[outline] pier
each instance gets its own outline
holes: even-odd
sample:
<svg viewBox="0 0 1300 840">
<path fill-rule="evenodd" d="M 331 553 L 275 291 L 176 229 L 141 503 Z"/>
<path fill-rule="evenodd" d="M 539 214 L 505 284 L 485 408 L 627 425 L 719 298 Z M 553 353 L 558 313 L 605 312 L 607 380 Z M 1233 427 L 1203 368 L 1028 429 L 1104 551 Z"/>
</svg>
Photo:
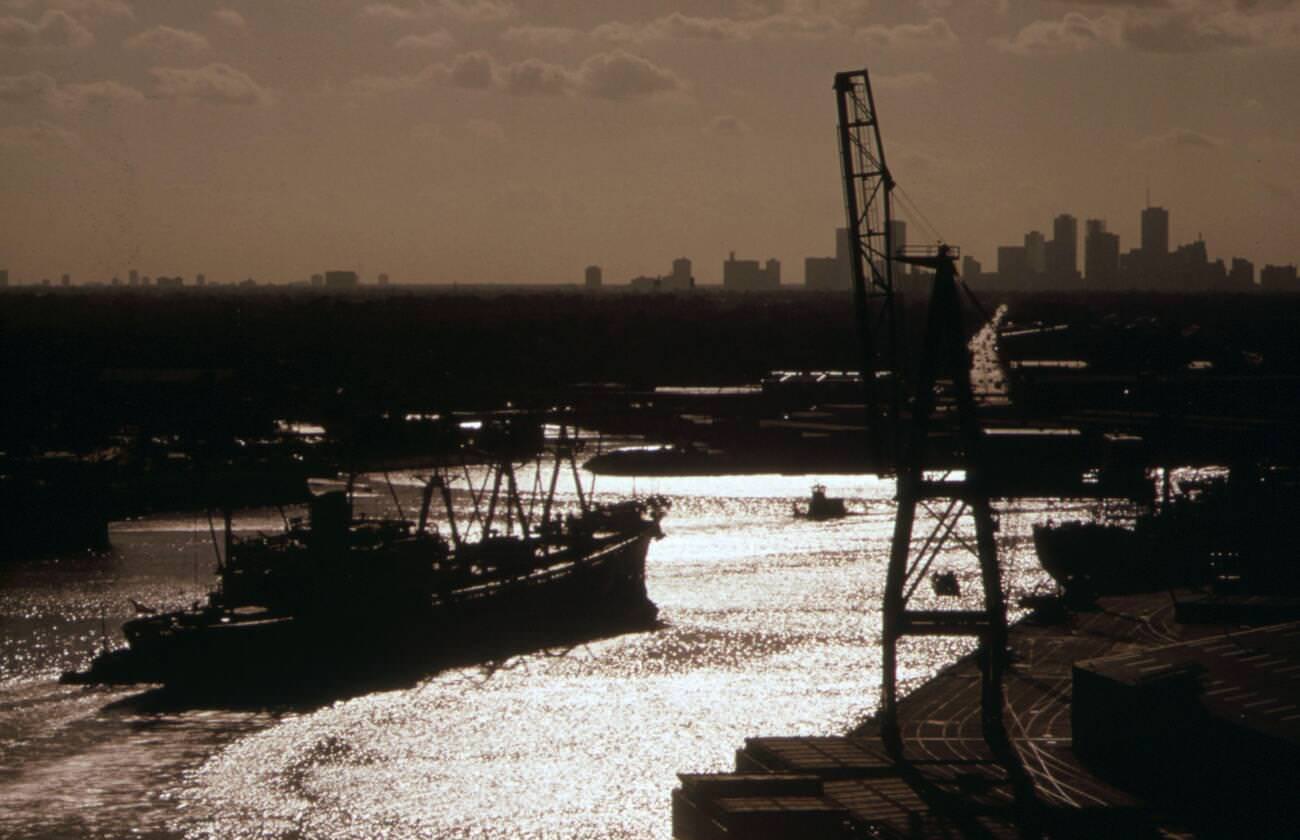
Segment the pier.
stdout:
<svg viewBox="0 0 1300 840">
<path fill-rule="evenodd" d="M 1300 760 L 1300 623 L 1249 629 L 1237 623 L 1179 623 L 1170 592 L 1102 598 L 1093 609 L 1050 616 L 1032 615 L 1009 630 L 1010 659 L 1003 672 L 1005 750 L 999 750 L 981 722 L 981 670 L 975 654 L 952 665 L 898 701 L 900 752 L 886 748 L 879 721 L 873 718 L 843 737 L 752 737 L 737 751 L 734 774 L 681 774 L 681 786 L 673 792 L 673 836 L 679 840 L 745 837 L 1104 837 L 1273 836 L 1292 832 L 1300 808 L 1290 794 Z M 1250 605 L 1241 605 L 1237 620 L 1249 620 Z"/>
</svg>

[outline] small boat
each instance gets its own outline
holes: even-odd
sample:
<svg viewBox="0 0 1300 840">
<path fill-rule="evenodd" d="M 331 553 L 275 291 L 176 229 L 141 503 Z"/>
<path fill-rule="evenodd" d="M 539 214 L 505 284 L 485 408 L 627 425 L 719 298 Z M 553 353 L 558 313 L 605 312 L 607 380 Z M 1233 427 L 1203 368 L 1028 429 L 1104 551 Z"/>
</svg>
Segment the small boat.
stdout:
<svg viewBox="0 0 1300 840">
<path fill-rule="evenodd" d="M 955 573 L 951 571 L 935 572 L 931 577 L 932 588 L 936 595 L 943 597 L 959 597 L 961 593 L 960 583 Z"/>
<path fill-rule="evenodd" d="M 807 508 L 801 509 L 796 503 L 793 512 L 796 517 L 819 521 L 842 518 L 848 514 L 844 499 L 836 497 L 827 497 L 825 485 L 817 484 L 813 486 Z"/>
</svg>

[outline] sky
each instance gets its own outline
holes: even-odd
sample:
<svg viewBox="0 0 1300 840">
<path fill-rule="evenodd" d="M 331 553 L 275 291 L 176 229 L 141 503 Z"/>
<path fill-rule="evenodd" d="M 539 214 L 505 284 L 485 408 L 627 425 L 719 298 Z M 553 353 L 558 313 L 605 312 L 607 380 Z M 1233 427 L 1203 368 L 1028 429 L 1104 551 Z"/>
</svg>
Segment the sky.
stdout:
<svg viewBox="0 0 1300 840">
<path fill-rule="evenodd" d="M 783 261 L 783 283 L 802 283 L 804 257 L 833 254 L 835 227 L 844 225 L 832 83 L 835 71 L 868 67 L 892 175 L 934 230 L 907 216 L 911 242 L 946 240 L 993 267 L 997 244 L 1019 244 L 1026 230 L 1050 231 L 1055 214 L 1105 219 L 1125 250 L 1136 245 L 1145 198 L 1170 209 L 1173 243 L 1205 238 L 1212 259 L 1245 256 L 1259 264 L 1300 262 L 1300 0 L 696 0 L 223 0 L 0 0 L 0 263 L 17 283 L 70 273 L 76 283 L 103 280 L 129 272 L 287 282 L 332 268 L 389 274 L 394 282 L 579 282 L 585 265 L 601 264 L 607 283 L 669 272 L 672 258 L 688 256 L 700 283 L 719 283 L 725 256 Z"/>
</svg>

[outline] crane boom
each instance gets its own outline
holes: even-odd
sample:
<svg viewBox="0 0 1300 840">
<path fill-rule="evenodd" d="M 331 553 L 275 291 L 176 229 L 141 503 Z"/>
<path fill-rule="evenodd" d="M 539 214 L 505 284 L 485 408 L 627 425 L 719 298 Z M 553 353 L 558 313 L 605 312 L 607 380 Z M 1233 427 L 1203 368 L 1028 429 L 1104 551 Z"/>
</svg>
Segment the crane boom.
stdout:
<svg viewBox="0 0 1300 840">
<path fill-rule="evenodd" d="M 906 637 L 920 635 L 969 635 L 981 643 L 983 730 L 990 744 L 1006 744 L 1002 715 L 1002 676 L 1006 637 L 1006 613 L 995 534 L 996 529 L 981 451 L 981 434 L 970 379 L 970 360 L 954 265 L 958 250 L 945 244 L 904 249 L 894 248 L 890 196 L 895 184 L 887 166 L 868 73 L 865 69 L 836 74 L 841 159 L 852 263 L 855 314 L 862 349 L 868 430 L 884 463 L 892 464 L 897 484 L 897 510 L 883 599 L 881 716 L 882 732 L 891 751 L 901 753 L 897 681 L 899 643 Z M 913 265 L 933 272 L 920 361 L 906 406 L 907 433 L 901 431 L 903 395 L 893 277 L 894 263 Z M 920 583 L 950 541 L 969 548 L 978 560 L 983 603 L 979 609 L 915 609 L 911 603 Z M 891 373 L 887 397 L 882 400 L 878 372 Z M 965 539 L 958 529 L 965 516 L 975 532 Z M 947 452 L 933 452 L 935 440 L 946 441 Z M 949 472 L 945 481 L 930 478 L 937 469 Z M 887 446 L 881 431 L 883 425 L 891 431 Z M 931 500 L 947 501 L 933 508 Z"/>
<path fill-rule="evenodd" d="M 893 226 L 891 222 L 891 194 L 894 184 L 887 165 L 867 69 L 836 73 L 834 86 L 838 102 L 839 137 L 855 317 L 859 336 L 866 419 L 875 462 L 883 468 L 893 461 L 900 396 L 898 389 L 898 359 L 893 277 Z M 878 380 L 882 372 L 892 379 L 892 387 L 883 390 Z M 885 427 L 891 439 L 886 441 Z"/>
</svg>

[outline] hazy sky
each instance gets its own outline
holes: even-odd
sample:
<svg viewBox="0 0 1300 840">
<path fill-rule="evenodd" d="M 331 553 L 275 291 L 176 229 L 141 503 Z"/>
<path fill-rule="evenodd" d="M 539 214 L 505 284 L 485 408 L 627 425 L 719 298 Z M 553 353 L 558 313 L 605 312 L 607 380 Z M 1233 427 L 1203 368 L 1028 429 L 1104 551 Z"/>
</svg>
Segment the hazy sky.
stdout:
<svg viewBox="0 0 1300 840">
<path fill-rule="evenodd" d="M 782 259 L 786 284 L 803 282 L 803 257 L 833 253 L 834 227 L 843 223 L 831 84 L 834 71 L 868 66 L 873 76 L 889 160 L 896 179 L 943 237 L 992 266 L 996 244 L 1017 243 L 1031 227 L 1050 233 L 1054 214 L 1105 218 L 1126 249 L 1135 245 L 1147 181 L 1154 203 L 1170 207 L 1173 242 L 1205 237 L 1212 258 L 1245 255 L 1259 263 L 1300 261 L 1300 0 L 1143 0 L 1084 3 L 1016 0 L 709 0 L 687 3 L 620 0 L 151 0 L 0 0 L 0 265 L 23 282 L 70 272 L 78 282 L 127 274 L 207 273 L 213 279 L 297 280 L 330 267 L 389 273 L 395 282 L 577 281 L 588 262 L 604 265 L 606 282 L 668 271 L 672 257 L 690 256 L 700 282 L 719 282 L 724 255 Z M 912 219 L 910 239 L 927 238 Z"/>
</svg>

